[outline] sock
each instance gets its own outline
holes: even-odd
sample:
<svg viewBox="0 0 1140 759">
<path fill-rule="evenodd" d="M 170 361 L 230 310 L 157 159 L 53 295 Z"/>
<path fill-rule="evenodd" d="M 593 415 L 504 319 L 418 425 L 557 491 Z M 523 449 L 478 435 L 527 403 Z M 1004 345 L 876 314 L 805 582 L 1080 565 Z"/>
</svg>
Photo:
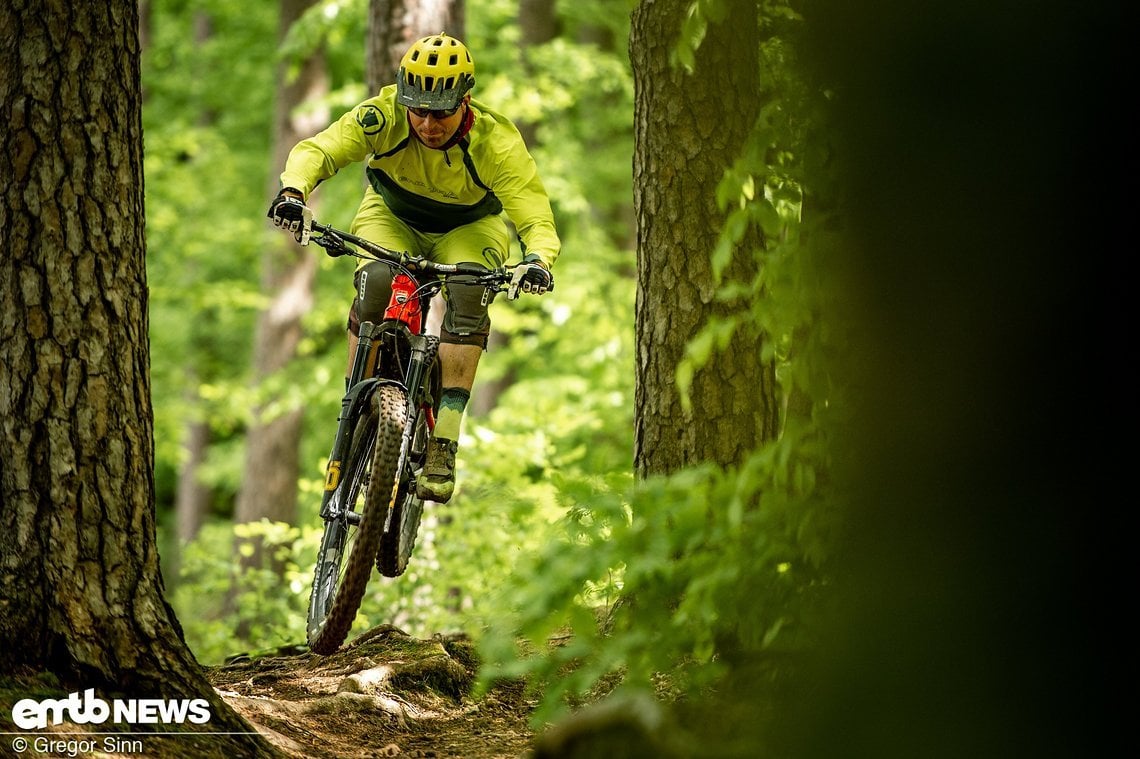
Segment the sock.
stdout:
<svg viewBox="0 0 1140 759">
<path fill-rule="evenodd" d="M 470 392 L 464 388 L 456 387 L 450 387 L 442 389 L 442 396 L 433 436 L 437 438 L 455 441 L 459 440 L 460 428 L 466 406 L 470 396 Z"/>
</svg>

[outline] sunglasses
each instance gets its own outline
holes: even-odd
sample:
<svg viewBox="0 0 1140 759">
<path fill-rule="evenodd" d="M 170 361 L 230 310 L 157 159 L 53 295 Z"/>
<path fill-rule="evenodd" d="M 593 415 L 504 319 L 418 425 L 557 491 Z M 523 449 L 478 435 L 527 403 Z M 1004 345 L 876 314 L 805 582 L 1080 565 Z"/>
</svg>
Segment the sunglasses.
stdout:
<svg viewBox="0 0 1140 759">
<path fill-rule="evenodd" d="M 430 115 L 437 120 L 441 120 L 450 117 L 456 113 L 462 103 L 461 103 L 450 109 L 440 110 L 435 110 L 426 108 L 408 107 L 408 111 L 420 118 L 426 118 Z"/>
</svg>

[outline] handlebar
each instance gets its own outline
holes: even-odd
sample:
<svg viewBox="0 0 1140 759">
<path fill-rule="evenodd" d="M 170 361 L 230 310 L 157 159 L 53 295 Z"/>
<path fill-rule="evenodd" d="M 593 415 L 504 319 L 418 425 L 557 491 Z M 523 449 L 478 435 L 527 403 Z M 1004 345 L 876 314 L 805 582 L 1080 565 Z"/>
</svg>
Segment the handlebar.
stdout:
<svg viewBox="0 0 1140 759">
<path fill-rule="evenodd" d="M 462 276 L 472 284 L 483 285 L 494 292 L 507 291 L 509 300 L 518 299 L 520 286 L 511 270 L 516 267 L 501 267 L 490 269 L 475 263 L 442 264 L 423 257 L 389 249 L 355 235 L 312 220 L 306 226 L 311 226 L 312 234 L 308 240 L 322 247 L 330 257 L 351 256 L 358 258 L 385 262 L 394 267 L 408 271 L 436 276 L 444 280 Z"/>
</svg>

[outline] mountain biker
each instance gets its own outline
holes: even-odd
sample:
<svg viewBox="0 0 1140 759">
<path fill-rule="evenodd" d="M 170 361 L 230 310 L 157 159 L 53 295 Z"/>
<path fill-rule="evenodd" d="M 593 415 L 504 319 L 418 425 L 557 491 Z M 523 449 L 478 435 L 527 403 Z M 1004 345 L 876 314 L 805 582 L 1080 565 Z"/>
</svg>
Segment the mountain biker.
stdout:
<svg viewBox="0 0 1140 759">
<path fill-rule="evenodd" d="M 364 162 L 368 186 L 349 231 L 384 247 L 419 255 L 441 263 L 475 262 L 493 269 L 506 263 L 511 241 L 502 212 L 514 223 L 524 256 L 514 275 L 524 292 L 543 294 L 553 286 L 552 266 L 561 250 L 549 199 L 521 135 L 509 119 L 470 96 L 475 82 L 473 57 L 461 41 L 442 32 L 416 40 L 403 55 L 395 84 L 387 85 L 317 135 L 299 142 L 291 151 L 280 178 L 281 188 L 267 213 L 276 225 L 294 232 L 301 240 L 306 201 L 317 186 L 349 163 Z M 439 354 L 443 395 L 426 462 L 417 484 L 417 496 L 439 502 L 449 501 L 455 486 L 455 461 L 461 424 L 482 352 L 486 349 L 490 325 L 483 287 L 450 283 L 445 289 L 446 310 L 441 328 Z M 381 321 L 390 296 L 391 270 L 381 262 L 361 262 L 354 275 L 355 294 L 348 319 L 349 368 L 356 348 L 361 321 Z"/>
</svg>

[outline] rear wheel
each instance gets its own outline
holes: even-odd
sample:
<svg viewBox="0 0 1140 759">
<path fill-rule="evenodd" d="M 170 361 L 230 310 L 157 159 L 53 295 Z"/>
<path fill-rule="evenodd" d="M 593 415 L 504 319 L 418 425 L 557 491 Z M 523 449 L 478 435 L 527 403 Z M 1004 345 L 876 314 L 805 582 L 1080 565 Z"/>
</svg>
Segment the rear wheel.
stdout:
<svg viewBox="0 0 1140 759">
<path fill-rule="evenodd" d="M 403 389 L 382 384 L 371 397 L 368 414 L 363 415 L 353 433 L 343 477 L 334 498 L 343 515 L 327 521 L 315 572 L 308 619 L 308 637 L 310 650 L 319 654 L 330 654 L 336 651 L 346 638 L 365 592 L 384 526 L 386 515 L 396 494 L 401 437 L 406 417 L 406 406 Z M 349 514 L 360 514 L 358 520 Z"/>
<path fill-rule="evenodd" d="M 426 408 L 419 408 L 412 433 L 410 450 L 403 452 L 399 466 L 401 476 L 397 495 L 387 520 L 376 558 L 377 568 L 384 577 L 396 577 L 402 575 L 406 569 L 414 548 L 424 508 L 424 501 L 416 496 L 415 482 L 425 462 L 427 445 L 432 431 L 428 423 L 428 412 Z M 432 413 L 438 412 L 439 399 L 441 395 L 441 373 L 439 363 L 435 359 L 438 342 L 429 343 L 429 368 L 420 397 L 430 398 L 432 402 Z"/>
<path fill-rule="evenodd" d="M 415 495 L 415 482 L 423 463 L 414 466 L 409 460 L 411 452 L 405 451 L 399 464 L 401 475 L 399 487 L 388 516 L 376 558 L 376 564 L 381 574 L 387 577 L 397 577 L 405 571 L 414 547 L 423 510 L 423 500 Z M 427 434 L 425 416 L 421 410 L 416 427 L 422 427 L 415 435 Z"/>
</svg>

